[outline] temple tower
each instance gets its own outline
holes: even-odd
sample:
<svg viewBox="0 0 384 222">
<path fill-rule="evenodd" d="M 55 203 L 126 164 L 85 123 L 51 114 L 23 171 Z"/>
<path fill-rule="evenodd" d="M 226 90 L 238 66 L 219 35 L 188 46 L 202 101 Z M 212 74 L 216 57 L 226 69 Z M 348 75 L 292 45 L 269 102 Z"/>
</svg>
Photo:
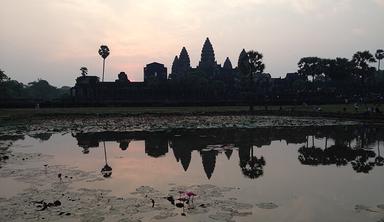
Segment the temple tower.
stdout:
<svg viewBox="0 0 384 222">
<path fill-rule="evenodd" d="M 242 58 L 247 56 L 247 51 L 246 53 L 245 49 L 243 49 L 240 54 L 239 56 L 238 65 L 239 68 L 239 62 L 240 62 Z"/>
<path fill-rule="evenodd" d="M 220 77 L 219 77 L 227 86 L 232 85 L 233 85 L 235 78 L 235 73 L 231 62 L 229 58 L 227 57 L 224 63 L 223 67 L 220 72 Z"/>
<path fill-rule="evenodd" d="M 181 51 L 179 56 L 176 56 L 173 62 L 172 67 L 172 73 L 173 77 L 177 77 L 185 74 L 189 72 L 191 68 L 190 64 L 190 60 L 189 55 L 185 47 L 183 47 Z"/>
<path fill-rule="evenodd" d="M 231 70 L 232 72 L 233 66 L 232 68 L 232 64 L 229 58 L 230 57 L 227 57 L 224 63 L 223 68 L 225 70 Z"/>
<path fill-rule="evenodd" d="M 213 48 L 209 38 L 207 38 L 203 46 L 201 54 L 201 59 L 199 63 L 198 69 L 203 72 L 209 75 L 214 75 L 217 70 L 218 65 L 215 59 L 215 56 Z"/>
<path fill-rule="evenodd" d="M 185 47 L 183 47 L 181 51 L 179 56 L 179 60 L 178 63 L 180 68 L 180 72 L 183 74 L 186 74 L 191 68 L 190 64 L 190 60 L 189 55 Z"/>
<path fill-rule="evenodd" d="M 175 56 L 174 61 L 173 59 L 171 74 L 174 75 L 176 74 L 177 75 L 179 69 L 178 66 L 179 66 L 178 64 L 179 60 L 178 56 Z"/>
</svg>

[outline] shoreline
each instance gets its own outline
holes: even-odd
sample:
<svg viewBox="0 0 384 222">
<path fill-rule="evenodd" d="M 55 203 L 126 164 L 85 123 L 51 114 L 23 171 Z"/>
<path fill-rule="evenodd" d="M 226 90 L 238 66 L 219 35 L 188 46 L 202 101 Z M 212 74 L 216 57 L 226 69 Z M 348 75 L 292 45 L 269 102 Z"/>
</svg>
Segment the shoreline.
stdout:
<svg viewBox="0 0 384 222">
<path fill-rule="evenodd" d="M 148 116 L 159 117 L 186 116 L 194 116 L 198 117 L 203 116 L 261 116 L 311 118 L 309 117 L 320 118 L 326 118 L 342 120 L 353 120 L 374 123 L 384 123 L 384 114 L 380 113 L 358 112 L 354 111 L 352 105 L 346 106 L 344 111 L 341 105 L 325 105 L 320 107 L 322 111 L 314 111 L 315 107 L 291 106 L 271 106 L 267 107 L 255 106 L 255 111 L 249 111 L 247 106 L 201 107 L 101 107 L 67 108 L 52 108 L 30 109 L 0 109 L 0 126 L 10 122 L 24 120 L 57 119 L 95 118 L 124 117 L 144 117 Z"/>
<path fill-rule="evenodd" d="M 14 119 L 6 121 L 0 122 L 0 136 L 19 136 L 29 134 L 54 133 L 99 132 L 107 131 L 116 132 L 126 132 L 143 131 L 154 132 L 187 129 L 250 129 L 280 127 L 312 127 L 342 125 L 358 125 L 367 124 L 374 125 L 366 122 L 356 121 L 318 117 L 300 117 L 278 116 L 244 115 L 172 115 L 163 116 L 145 115 L 141 115 L 123 117 L 119 116 L 115 117 L 108 116 L 104 117 L 92 117 L 88 116 L 82 117 L 26 118 Z M 380 125 L 376 121 L 375 125 Z"/>
</svg>

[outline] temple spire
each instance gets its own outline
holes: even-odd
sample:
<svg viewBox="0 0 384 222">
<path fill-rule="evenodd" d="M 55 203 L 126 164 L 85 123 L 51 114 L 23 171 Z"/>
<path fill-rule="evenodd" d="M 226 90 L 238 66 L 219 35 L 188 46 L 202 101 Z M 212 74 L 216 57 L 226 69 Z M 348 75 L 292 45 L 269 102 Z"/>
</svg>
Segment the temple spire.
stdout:
<svg viewBox="0 0 384 222">
<path fill-rule="evenodd" d="M 230 57 L 227 57 L 223 65 L 223 69 L 228 70 L 232 70 L 233 68 L 232 64 L 229 58 Z"/>
<path fill-rule="evenodd" d="M 245 49 L 243 49 L 240 54 L 239 57 L 239 61 L 240 61 L 242 57 L 247 56 L 247 53 Z"/>
<path fill-rule="evenodd" d="M 183 47 L 179 55 L 175 57 L 172 66 L 172 78 L 176 78 L 179 76 L 185 75 L 185 74 L 189 72 L 191 68 L 190 64 L 190 60 L 189 55 L 185 47 Z"/>
<path fill-rule="evenodd" d="M 180 53 L 179 57 L 179 61 L 178 61 L 180 69 L 180 73 L 182 74 L 186 74 L 190 69 L 191 68 L 190 64 L 190 60 L 189 55 L 185 47 L 183 47 Z"/>
<path fill-rule="evenodd" d="M 175 57 L 172 64 L 172 74 L 174 75 L 176 74 L 177 76 L 178 70 L 179 60 L 178 56 L 175 56 Z"/>
<path fill-rule="evenodd" d="M 182 65 L 188 67 L 189 69 L 190 65 L 190 60 L 189 55 L 185 47 L 183 47 L 181 51 L 179 56 L 179 60 Z"/>
<path fill-rule="evenodd" d="M 215 59 L 215 55 L 214 52 L 213 47 L 208 37 L 206 39 L 203 46 L 201 54 L 201 57 L 198 68 L 202 71 L 208 74 L 212 74 L 216 71 L 217 67 L 217 63 Z"/>
</svg>

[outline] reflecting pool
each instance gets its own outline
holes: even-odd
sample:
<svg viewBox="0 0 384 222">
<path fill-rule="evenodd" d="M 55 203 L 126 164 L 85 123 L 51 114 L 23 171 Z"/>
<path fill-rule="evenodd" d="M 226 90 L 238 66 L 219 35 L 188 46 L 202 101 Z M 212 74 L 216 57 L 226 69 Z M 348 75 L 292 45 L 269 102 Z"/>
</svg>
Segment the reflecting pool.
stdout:
<svg viewBox="0 0 384 222">
<path fill-rule="evenodd" d="M 112 196 L 128 196 L 139 187 L 146 186 L 165 192 L 173 185 L 188 186 L 201 184 L 235 188 L 226 196 L 251 205 L 248 216 L 221 217 L 192 215 L 181 216 L 171 215 L 165 221 L 216 220 L 253 221 L 257 219 L 263 221 L 378 221 L 384 218 L 384 157 L 384 128 L 373 126 L 356 125 L 350 126 L 298 127 L 273 127 L 249 129 L 175 129 L 152 132 L 148 131 L 118 132 L 109 131 L 90 133 L 55 134 L 45 133 L 5 138 L 1 140 L 8 142 L 10 147 L 9 159 L 5 159 L 0 162 L 1 170 L 10 169 L 36 169 L 47 170 L 51 166 L 65 166 L 91 173 L 95 179 L 82 180 L 71 182 L 71 189 L 81 188 L 110 190 Z M 27 180 L 18 178 L 7 171 L 0 180 L 1 187 L 0 196 L 5 200 L 30 186 Z M 147 217 L 137 219 L 144 221 L 154 219 L 149 212 Z M 63 173 L 64 182 L 72 175 Z M 105 221 L 114 219 L 106 216 Z M 41 158 L 33 158 L 36 153 Z M 265 207 L 267 203 L 275 207 Z M 199 201 L 198 193 L 195 201 Z"/>
</svg>

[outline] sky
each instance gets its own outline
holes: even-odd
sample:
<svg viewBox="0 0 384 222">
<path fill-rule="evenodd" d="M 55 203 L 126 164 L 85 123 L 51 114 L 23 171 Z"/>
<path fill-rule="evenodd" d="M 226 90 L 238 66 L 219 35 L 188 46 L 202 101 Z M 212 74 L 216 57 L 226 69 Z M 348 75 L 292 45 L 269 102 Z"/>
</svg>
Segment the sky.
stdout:
<svg viewBox="0 0 384 222">
<path fill-rule="evenodd" d="M 90 75 L 102 76 L 102 59 L 97 52 L 101 44 L 107 44 L 110 49 L 110 55 L 106 61 L 105 81 L 114 81 L 120 71 L 126 72 L 130 81 L 143 81 L 143 66 L 154 61 L 164 63 L 170 73 L 173 58 L 179 54 L 183 46 L 187 47 L 191 60 L 191 64 L 194 68 L 199 62 L 203 43 L 208 36 L 213 44 L 218 64 L 223 64 L 226 57 L 230 57 L 232 64 L 237 65 L 238 56 L 242 49 L 259 51 L 264 55 L 265 71 L 276 77 L 284 77 L 286 73 L 297 71 L 297 63 L 301 57 L 314 56 L 329 58 L 342 57 L 351 58 L 356 51 L 369 50 L 373 53 L 380 48 L 384 48 L 384 0 L 196 0 L 37 0 L 1 0 L 0 15 L 0 69 L 13 79 L 26 83 L 42 78 L 56 86 L 73 86 L 82 66 L 87 66 Z"/>
</svg>

